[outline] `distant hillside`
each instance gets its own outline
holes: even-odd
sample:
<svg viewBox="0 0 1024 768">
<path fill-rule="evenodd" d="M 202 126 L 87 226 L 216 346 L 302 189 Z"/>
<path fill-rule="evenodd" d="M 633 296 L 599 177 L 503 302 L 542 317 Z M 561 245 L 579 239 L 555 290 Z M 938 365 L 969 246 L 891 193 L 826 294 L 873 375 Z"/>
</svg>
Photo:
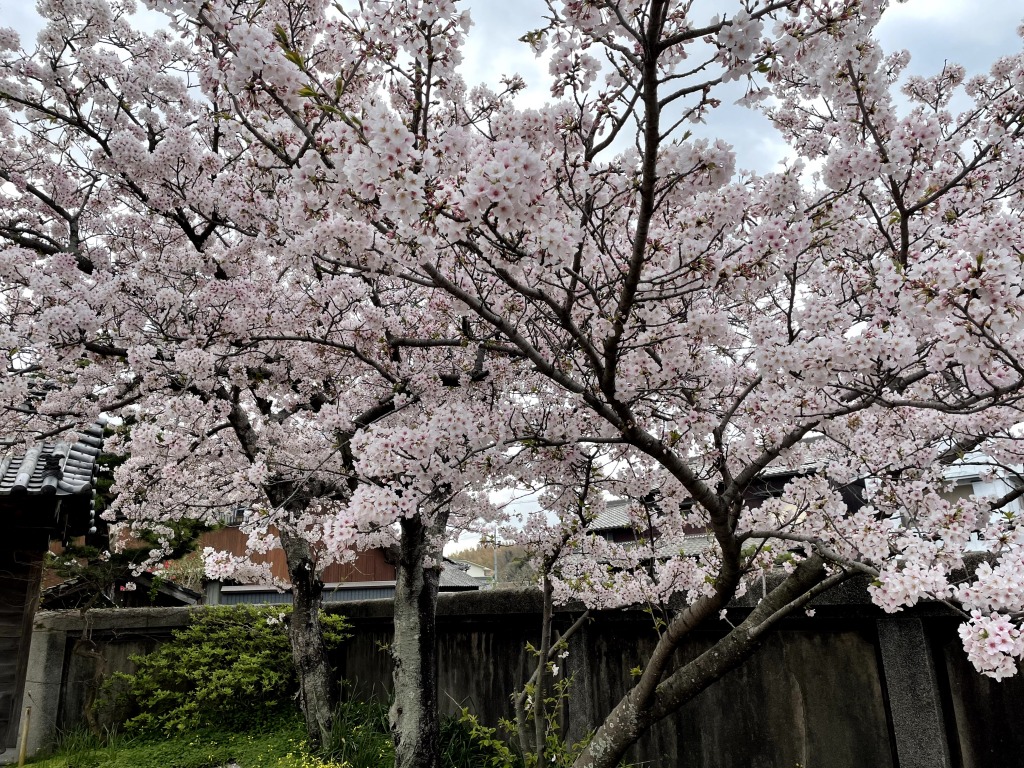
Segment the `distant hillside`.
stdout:
<svg viewBox="0 0 1024 768">
<path fill-rule="evenodd" d="M 497 550 L 497 567 L 499 583 L 523 585 L 532 584 L 536 582 L 536 574 L 529 562 L 529 556 L 526 549 L 520 546 L 499 546 Z M 492 546 L 481 545 L 472 548 L 452 553 L 449 557 L 456 560 L 462 560 L 470 562 L 492 569 L 495 565 L 495 551 Z"/>
</svg>

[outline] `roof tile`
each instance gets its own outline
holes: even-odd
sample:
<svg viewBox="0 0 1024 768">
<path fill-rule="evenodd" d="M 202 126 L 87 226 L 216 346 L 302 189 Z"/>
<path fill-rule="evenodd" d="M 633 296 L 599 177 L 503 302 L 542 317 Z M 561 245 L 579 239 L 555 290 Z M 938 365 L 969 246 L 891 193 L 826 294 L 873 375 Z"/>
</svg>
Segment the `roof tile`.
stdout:
<svg viewBox="0 0 1024 768">
<path fill-rule="evenodd" d="M 64 496 L 91 493 L 96 459 L 100 452 L 102 444 L 102 425 L 92 425 L 82 439 L 72 445 L 66 442 L 49 442 L 33 444 L 22 450 L 8 449 L 6 455 L 0 455 L 0 496 L 21 495 L 51 495 Z"/>
</svg>

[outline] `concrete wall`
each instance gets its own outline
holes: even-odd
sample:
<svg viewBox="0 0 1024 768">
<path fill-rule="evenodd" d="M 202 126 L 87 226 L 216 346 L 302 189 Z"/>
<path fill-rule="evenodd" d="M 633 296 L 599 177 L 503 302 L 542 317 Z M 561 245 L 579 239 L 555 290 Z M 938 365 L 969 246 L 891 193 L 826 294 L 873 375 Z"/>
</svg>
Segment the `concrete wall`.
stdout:
<svg viewBox="0 0 1024 768">
<path fill-rule="evenodd" d="M 86 709 L 103 677 L 116 671 L 135 671 L 129 656 L 150 651 L 171 636 L 171 632 L 187 622 L 189 612 L 199 608 L 143 608 L 139 609 L 109 609 L 84 612 L 70 611 L 41 612 L 35 615 L 24 690 L 24 706 L 32 708 L 28 737 L 28 753 L 33 754 L 51 745 L 58 731 L 74 728 L 87 722 Z M 1 762 L 9 755 L 0 755 Z"/>
<path fill-rule="evenodd" d="M 889 617 L 868 604 L 862 589 L 849 586 L 819 600 L 815 616 L 787 619 L 745 665 L 724 677 L 672 717 L 654 727 L 629 755 L 649 768 L 863 768 L 973 768 L 1024 765 L 1024 730 L 1016 725 L 1024 695 L 1024 678 L 996 683 L 973 672 L 958 645 L 955 620 L 928 606 Z M 57 730 L 79 724 L 92 687 L 103 674 L 131 668 L 127 655 L 154 647 L 194 609 L 135 609 L 39 614 L 36 619 L 26 693 L 34 707 L 31 748 L 44 746 Z M 526 641 L 535 642 L 540 622 L 540 595 L 527 589 L 441 595 L 438 620 L 441 703 L 447 713 L 466 705 L 490 725 L 511 714 L 509 695 L 527 676 L 530 659 L 523 651 Z M 599 613 L 572 641 L 565 667 L 576 677 L 568 714 L 570 737 L 585 734 L 631 685 L 630 668 L 640 663 L 656 639 L 649 616 L 637 611 Z M 337 661 L 338 671 L 364 694 L 386 695 L 390 688 L 390 659 L 382 649 L 391 639 L 391 603 L 380 599 L 342 606 L 356 630 Z M 728 628 L 723 624 L 695 632 L 679 653 L 680 663 L 700 653 Z M 566 627 L 578 614 L 560 611 L 558 621 Z M 747 609 L 740 604 L 729 612 L 735 622 Z"/>
</svg>

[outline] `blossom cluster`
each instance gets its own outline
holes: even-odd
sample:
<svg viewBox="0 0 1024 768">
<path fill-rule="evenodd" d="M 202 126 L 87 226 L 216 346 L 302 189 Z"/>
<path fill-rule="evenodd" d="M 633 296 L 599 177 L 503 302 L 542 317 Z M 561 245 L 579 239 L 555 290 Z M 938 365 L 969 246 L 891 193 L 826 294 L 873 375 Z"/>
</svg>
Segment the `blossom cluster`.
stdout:
<svg viewBox="0 0 1024 768">
<path fill-rule="evenodd" d="M 548 572 L 556 597 L 599 607 L 643 603 L 662 607 L 767 594 L 768 572 L 822 563 L 821 579 L 871 574 L 870 597 L 887 612 L 940 598 L 973 612 L 961 632 L 969 657 L 985 673 L 1006 677 L 1020 657 L 1024 531 L 1015 495 L 1024 463 L 1019 402 L 1024 383 L 1023 55 L 1006 57 L 981 76 L 950 65 L 933 77 L 906 77 L 908 55 L 885 52 L 873 32 L 886 3 L 876 0 L 743 3 L 708 19 L 694 3 L 669 3 L 662 17 L 641 0 L 551 2 L 545 27 L 526 35 L 534 50 L 547 52 L 555 103 L 524 109 L 521 78 L 509 75 L 498 88 L 468 83 L 460 65 L 470 19 L 456 3 L 421 0 L 330 4 L 321 0 L 153 0 L 172 30 L 134 30 L 127 2 L 46 0 L 37 50 L 0 29 L 0 351 L 7 357 L 0 393 L 11 443 L 79 427 L 105 412 L 123 419 L 107 447 L 124 455 L 108 517 L 157 533 L 159 560 L 183 518 L 208 522 L 245 509 L 248 557 L 204 552 L 208 578 L 266 579 L 260 560 L 282 541 L 297 542 L 319 566 L 349 558 L 356 547 L 389 544 L 419 521 L 429 542 L 423 561 L 434 568 L 446 539 L 502 522 Z M 693 136 L 687 126 L 711 120 L 728 80 L 748 82 L 747 104 L 771 95 L 766 112 L 794 153 L 774 174 L 740 171 L 726 141 Z M 610 541 L 587 529 L 606 508 L 605 493 L 629 500 L 630 543 Z M 545 510 L 521 521 L 495 500 L 501 493 L 538 497 Z M 991 555 L 964 584 L 953 581 L 972 547 Z"/>
</svg>

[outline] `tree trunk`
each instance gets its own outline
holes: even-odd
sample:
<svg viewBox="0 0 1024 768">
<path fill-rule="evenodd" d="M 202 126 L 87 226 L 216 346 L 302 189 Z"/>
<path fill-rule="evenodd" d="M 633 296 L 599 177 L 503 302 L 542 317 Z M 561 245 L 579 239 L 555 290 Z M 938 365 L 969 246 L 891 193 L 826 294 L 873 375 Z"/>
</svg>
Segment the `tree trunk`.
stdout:
<svg viewBox="0 0 1024 768">
<path fill-rule="evenodd" d="M 289 624 L 289 637 L 299 685 L 300 702 L 305 721 L 310 748 L 315 751 L 330 743 L 336 700 L 336 691 L 320 624 L 320 611 L 322 603 L 322 585 L 307 541 L 283 532 L 280 537 L 285 554 L 292 587 L 293 608 Z"/>
<path fill-rule="evenodd" d="M 574 763 L 573 768 L 617 768 L 625 753 L 650 726 L 671 714 L 751 656 L 760 645 L 767 631 L 784 616 L 801 607 L 822 588 L 833 586 L 850 575 L 841 573 L 827 579 L 822 559 L 816 555 L 805 560 L 755 607 L 747 618 L 722 639 L 697 658 L 668 675 L 647 696 L 639 685 L 630 690 L 619 702 L 595 732 L 587 746 Z"/>
<path fill-rule="evenodd" d="M 394 663 L 394 699 L 389 713 L 391 730 L 395 746 L 395 768 L 439 768 L 439 723 L 437 693 L 436 608 L 440 567 L 424 567 L 427 562 L 439 562 L 441 554 L 431 542 L 430 531 L 419 516 L 400 521 L 401 530 L 394 602 L 394 636 L 391 650 Z"/>
</svg>

